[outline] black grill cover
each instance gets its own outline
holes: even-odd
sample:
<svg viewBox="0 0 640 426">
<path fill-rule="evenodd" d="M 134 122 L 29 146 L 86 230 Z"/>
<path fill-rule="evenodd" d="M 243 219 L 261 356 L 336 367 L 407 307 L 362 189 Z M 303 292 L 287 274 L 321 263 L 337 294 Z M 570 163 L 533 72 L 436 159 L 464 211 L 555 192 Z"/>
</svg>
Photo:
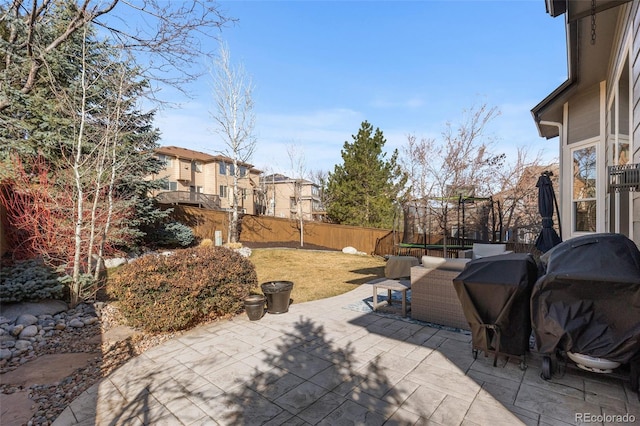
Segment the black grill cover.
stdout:
<svg viewBox="0 0 640 426">
<path fill-rule="evenodd" d="M 513 253 L 504 255 L 492 256 L 471 261 L 453 282 L 465 316 L 471 328 L 473 347 L 484 351 L 518 356 L 525 355 L 529 348 L 529 340 L 531 333 L 530 310 L 530 298 L 532 289 L 538 277 L 538 266 L 530 254 Z"/>
<path fill-rule="evenodd" d="M 546 265 L 546 274 L 540 277 L 533 289 L 531 299 L 531 320 L 538 351 L 545 354 L 553 354 L 557 349 L 623 363 L 627 362 L 640 354 L 640 253 L 634 242 L 619 234 L 593 234 L 572 239 L 561 243 L 542 257 Z"/>
</svg>

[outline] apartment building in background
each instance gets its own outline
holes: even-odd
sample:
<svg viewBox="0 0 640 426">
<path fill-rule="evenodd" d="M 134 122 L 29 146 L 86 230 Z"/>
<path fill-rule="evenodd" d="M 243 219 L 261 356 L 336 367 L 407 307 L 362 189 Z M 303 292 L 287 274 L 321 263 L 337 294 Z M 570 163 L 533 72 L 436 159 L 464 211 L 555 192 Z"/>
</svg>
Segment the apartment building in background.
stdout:
<svg viewBox="0 0 640 426">
<path fill-rule="evenodd" d="M 265 206 L 264 215 L 292 219 L 299 219 L 301 214 L 303 220 L 312 221 L 322 221 L 325 215 L 324 207 L 322 202 L 320 186 L 306 179 L 294 179 L 281 174 L 273 174 L 260 177 L 260 184 L 261 190 L 264 194 Z"/>
<path fill-rule="evenodd" d="M 148 179 L 155 179 L 166 178 L 165 187 L 152 194 L 160 203 L 187 205 L 192 205 L 204 208 L 220 210 L 227 210 L 231 208 L 233 192 L 233 182 L 234 168 L 233 159 L 220 155 L 214 155 L 175 146 L 165 146 L 155 149 L 156 157 L 164 162 L 164 168 L 156 175 L 149 176 Z M 238 208 L 241 212 L 251 214 L 258 214 L 260 209 L 259 196 L 257 190 L 261 171 L 255 168 L 250 164 L 242 162 L 238 166 L 240 170 L 239 185 L 241 192 L 238 202 Z"/>
</svg>

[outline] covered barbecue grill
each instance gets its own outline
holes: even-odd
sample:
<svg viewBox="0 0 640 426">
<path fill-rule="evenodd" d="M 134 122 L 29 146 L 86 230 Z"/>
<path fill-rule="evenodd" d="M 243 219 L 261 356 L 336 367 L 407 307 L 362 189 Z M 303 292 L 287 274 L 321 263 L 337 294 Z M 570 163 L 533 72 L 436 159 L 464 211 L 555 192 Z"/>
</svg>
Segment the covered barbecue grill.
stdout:
<svg viewBox="0 0 640 426">
<path fill-rule="evenodd" d="M 494 354 L 494 365 L 495 367 L 498 355 L 515 356 L 522 356 L 524 366 L 524 357 L 529 350 L 529 342 L 531 333 L 530 310 L 530 298 L 532 289 L 538 277 L 538 266 L 530 254 L 513 253 L 486 257 L 471 261 L 453 282 L 465 316 L 470 326 L 472 334 L 473 353 L 475 358 L 478 350 Z"/>
<path fill-rule="evenodd" d="M 593 234 L 572 239 L 559 244 L 542 257 L 547 272 L 535 283 L 531 298 L 531 318 L 533 331 L 538 351 L 543 355 L 543 377 L 549 379 L 552 373 L 550 354 L 561 355 L 565 353 L 581 367 L 590 371 L 609 372 L 612 366 L 629 363 L 631 367 L 631 383 L 634 390 L 638 389 L 638 363 L 640 359 L 640 253 L 634 242 L 619 234 Z M 599 364 L 608 367 L 599 370 Z"/>
</svg>

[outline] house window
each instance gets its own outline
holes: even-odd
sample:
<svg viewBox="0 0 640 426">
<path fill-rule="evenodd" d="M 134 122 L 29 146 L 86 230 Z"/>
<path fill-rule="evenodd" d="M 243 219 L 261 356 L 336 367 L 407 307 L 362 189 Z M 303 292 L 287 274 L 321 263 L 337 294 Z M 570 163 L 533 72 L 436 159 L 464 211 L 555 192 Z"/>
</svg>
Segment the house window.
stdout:
<svg viewBox="0 0 640 426">
<path fill-rule="evenodd" d="M 167 156 L 162 154 L 158 154 L 157 156 L 158 160 L 162 163 L 165 168 L 171 167 L 172 165 L 172 157 Z"/>
<path fill-rule="evenodd" d="M 221 185 L 220 184 L 219 191 L 219 196 L 222 198 L 226 198 L 227 196 L 227 186 Z"/>
<path fill-rule="evenodd" d="M 231 165 L 230 163 L 228 167 L 229 169 L 229 175 L 233 176 L 235 172 L 234 164 L 232 162 Z"/>
<path fill-rule="evenodd" d="M 244 166 L 240 166 L 240 177 L 245 177 L 247 172 L 247 168 Z"/>
<path fill-rule="evenodd" d="M 222 161 L 220 161 L 219 166 L 219 173 L 222 175 L 226 175 L 226 163 Z"/>
<path fill-rule="evenodd" d="M 574 227 L 575 232 L 596 232 L 596 177 L 597 173 L 596 160 L 596 146 L 593 145 L 574 150 L 572 153 L 573 167 L 572 200 Z"/>
<path fill-rule="evenodd" d="M 173 181 L 165 181 L 162 189 L 169 191 L 177 191 L 177 182 Z"/>
<path fill-rule="evenodd" d="M 202 163 L 199 161 L 192 161 L 191 166 L 191 170 L 197 172 L 202 172 Z"/>
</svg>

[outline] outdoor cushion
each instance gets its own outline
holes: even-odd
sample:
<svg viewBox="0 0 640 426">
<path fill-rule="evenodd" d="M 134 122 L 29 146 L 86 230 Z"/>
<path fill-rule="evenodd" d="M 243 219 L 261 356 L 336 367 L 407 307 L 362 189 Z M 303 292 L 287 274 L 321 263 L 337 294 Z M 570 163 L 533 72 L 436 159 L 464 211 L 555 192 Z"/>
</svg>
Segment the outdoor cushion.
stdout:
<svg viewBox="0 0 640 426">
<path fill-rule="evenodd" d="M 429 269 L 437 269 L 453 271 L 462 271 L 467 263 L 469 262 L 469 259 L 451 258 L 444 258 L 432 256 L 422 256 L 422 267 Z"/>
<path fill-rule="evenodd" d="M 491 256 L 506 254 L 512 253 L 512 251 L 506 251 L 506 244 L 496 244 L 474 243 L 472 249 L 464 251 L 461 255 L 461 257 L 474 259 L 478 259 L 486 257 Z"/>
</svg>

